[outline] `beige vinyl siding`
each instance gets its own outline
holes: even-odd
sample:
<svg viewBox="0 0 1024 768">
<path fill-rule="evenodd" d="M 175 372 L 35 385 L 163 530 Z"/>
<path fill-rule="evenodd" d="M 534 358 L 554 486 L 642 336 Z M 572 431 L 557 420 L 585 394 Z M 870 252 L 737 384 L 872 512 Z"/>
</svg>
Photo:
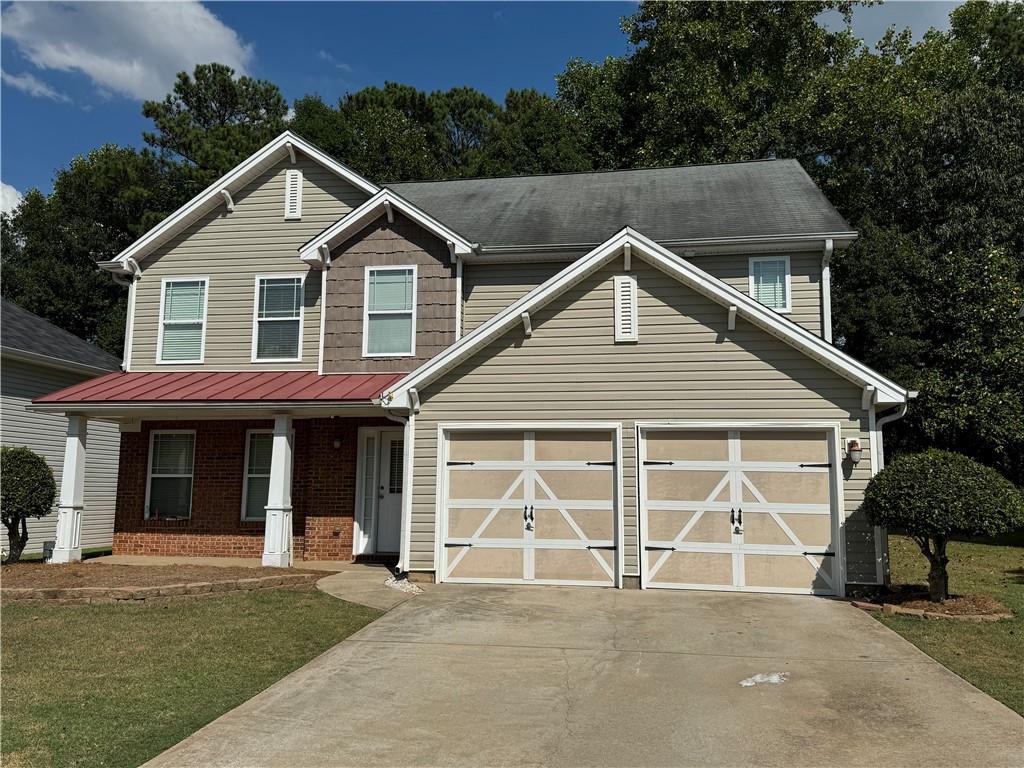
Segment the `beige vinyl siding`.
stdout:
<svg viewBox="0 0 1024 768">
<path fill-rule="evenodd" d="M 463 331 L 467 333 L 569 265 L 569 261 L 549 261 L 487 264 L 475 263 L 465 265 L 463 281 Z M 821 332 L 821 254 L 817 252 L 794 252 L 789 254 L 791 262 L 792 311 L 785 316 L 819 336 Z M 749 256 L 768 254 L 720 254 L 695 257 L 690 258 L 695 265 L 749 296 Z"/>
<path fill-rule="evenodd" d="M 88 374 L 76 373 L 50 367 L 4 358 L 0 367 L 0 434 L 4 446 L 26 446 L 44 456 L 53 471 L 59 493 L 67 430 L 67 418 L 56 414 L 32 412 L 26 409 L 33 398 L 53 392 L 91 378 Z M 114 519 L 120 437 L 117 425 L 91 420 L 88 425 L 87 442 L 86 476 L 81 541 L 84 548 L 111 545 Z M 55 539 L 57 515 L 55 511 L 48 516 L 28 521 L 29 542 L 26 552 L 40 552 L 44 541 Z"/>
<path fill-rule="evenodd" d="M 784 316 L 815 334 L 821 337 L 821 252 L 792 252 L 787 254 L 752 254 L 695 256 L 690 259 L 695 265 L 749 296 L 749 257 L 754 256 L 778 256 L 789 255 L 791 274 L 791 311 Z"/>
<path fill-rule="evenodd" d="M 286 158 L 233 195 L 234 211 L 229 214 L 223 202 L 142 261 L 143 275 L 136 285 L 135 312 L 130 370 L 158 370 L 317 369 L 319 352 L 321 272 L 307 268 L 298 258 L 298 247 L 364 201 L 367 195 L 300 153 L 294 166 Z M 251 349 L 256 275 L 305 274 L 303 308 L 302 361 L 293 363 L 251 363 Z M 204 364 L 157 364 L 161 280 L 165 277 L 209 277 Z M 294 167 L 303 171 L 302 214 L 301 220 L 284 220 L 285 174 Z"/>
<path fill-rule="evenodd" d="M 411 529 L 411 568 L 429 570 L 434 568 L 437 438 L 438 424 L 449 422 L 518 420 L 523 421 L 593 420 L 623 423 L 624 479 L 625 574 L 638 574 L 635 422 L 639 420 L 827 420 L 841 423 L 844 438 L 860 437 L 867 457 L 870 452 L 867 417 L 861 409 L 861 389 L 760 329 L 739 320 L 734 332 L 727 331 L 727 310 L 635 257 L 632 272 L 638 283 L 639 343 L 614 343 L 612 276 L 621 273 L 621 260 L 603 268 L 531 315 L 533 336 L 527 340 L 518 326 L 420 392 L 421 412 L 417 415 Z M 843 484 L 848 558 L 848 581 L 876 582 L 873 532 L 857 509 L 870 472 L 870 460 L 863 460 Z"/>
</svg>

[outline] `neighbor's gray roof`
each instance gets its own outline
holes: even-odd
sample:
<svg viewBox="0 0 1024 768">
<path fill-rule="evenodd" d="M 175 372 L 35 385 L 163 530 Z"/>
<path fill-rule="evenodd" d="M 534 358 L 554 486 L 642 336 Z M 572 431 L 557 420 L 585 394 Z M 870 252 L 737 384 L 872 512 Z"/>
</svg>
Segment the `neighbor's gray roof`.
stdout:
<svg viewBox="0 0 1024 768">
<path fill-rule="evenodd" d="M 490 247 L 586 244 L 594 246 L 627 225 L 659 242 L 720 238 L 851 232 L 851 228 L 796 160 L 768 160 L 752 162 L 582 173 L 423 182 L 392 183 L 387 186 L 473 242 Z"/>
<path fill-rule="evenodd" d="M 112 371 L 120 368 L 120 360 L 89 343 L 5 299 L 0 299 L 0 345 L 4 349 L 11 349 L 99 369 Z"/>
</svg>

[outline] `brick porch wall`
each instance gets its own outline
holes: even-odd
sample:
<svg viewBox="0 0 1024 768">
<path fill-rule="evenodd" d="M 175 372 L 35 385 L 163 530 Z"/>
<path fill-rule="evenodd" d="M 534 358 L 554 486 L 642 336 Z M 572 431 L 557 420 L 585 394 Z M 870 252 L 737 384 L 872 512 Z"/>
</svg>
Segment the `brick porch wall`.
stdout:
<svg viewBox="0 0 1024 768">
<path fill-rule="evenodd" d="M 264 522 L 242 522 L 241 509 L 246 430 L 273 427 L 271 421 L 145 421 L 139 433 L 122 433 L 113 550 L 115 554 L 260 557 L 263 549 Z M 352 556 L 357 447 L 357 431 L 360 426 L 395 426 L 393 422 L 380 419 L 324 419 L 294 420 L 293 525 L 293 551 L 295 560 L 349 560 Z M 149 438 L 154 429 L 195 429 L 196 441 L 191 520 L 182 521 L 157 521 L 144 519 Z M 340 448 L 334 448 L 335 439 L 340 440 Z"/>
</svg>

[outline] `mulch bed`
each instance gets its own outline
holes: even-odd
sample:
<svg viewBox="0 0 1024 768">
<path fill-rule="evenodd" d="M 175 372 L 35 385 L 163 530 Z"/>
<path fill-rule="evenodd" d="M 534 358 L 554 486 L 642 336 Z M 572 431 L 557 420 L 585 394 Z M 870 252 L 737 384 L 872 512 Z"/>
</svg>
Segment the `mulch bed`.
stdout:
<svg viewBox="0 0 1024 768">
<path fill-rule="evenodd" d="M 886 614 L 916 616 L 926 618 L 952 618 L 994 620 L 1013 617 L 1012 612 L 999 601 L 989 595 L 952 595 L 944 602 L 936 603 L 929 600 L 927 589 L 917 585 L 900 585 L 874 595 L 863 601 L 855 601 L 853 605 L 866 610 L 883 610 Z"/>
<path fill-rule="evenodd" d="M 260 567 L 223 567 L 196 565 L 172 565 L 158 566 L 116 565 L 84 562 L 67 564 L 54 564 L 35 562 L 24 562 L 0 568 L 0 588 L 36 588 L 115 587 L 146 587 L 195 582 L 216 582 L 300 573 L 316 573 L 293 568 L 284 569 Z"/>
</svg>

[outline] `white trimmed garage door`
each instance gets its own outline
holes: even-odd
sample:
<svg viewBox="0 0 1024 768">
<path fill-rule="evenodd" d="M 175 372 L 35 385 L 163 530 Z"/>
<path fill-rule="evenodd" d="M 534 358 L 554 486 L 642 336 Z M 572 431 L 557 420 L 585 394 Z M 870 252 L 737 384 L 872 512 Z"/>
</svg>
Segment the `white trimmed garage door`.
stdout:
<svg viewBox="0 0 1024 768">
<path fill-rule="evenodd" d="M 442 580 L 453 582 L 563 584 L 610 586 L 617 584 L 618 538 L 616 439 L 612 430 L 447 430 L 444 443 Z"/>
<path fill-rule="evenodd" d="M 641 429 L 641 499 L 642 575 L 646 587 L 828 594 L 839 594 L 841 573 L 835 552 L 838 535 L 831 431 L 824 429 L 687 429 L 658 427 Z"/>
</svg>

